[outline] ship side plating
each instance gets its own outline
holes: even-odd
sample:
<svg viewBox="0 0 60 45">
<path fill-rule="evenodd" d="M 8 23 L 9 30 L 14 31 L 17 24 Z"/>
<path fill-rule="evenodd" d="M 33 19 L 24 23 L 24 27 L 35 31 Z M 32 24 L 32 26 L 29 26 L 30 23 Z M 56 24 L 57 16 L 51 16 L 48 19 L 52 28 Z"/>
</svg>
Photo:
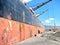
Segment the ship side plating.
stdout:
<svg viewBox="0 0 60 45">
<path fill-rule="evenodd" d="M 0 45 L 13 45 L 13 44 L 24 40 L 29 38 L 33 36 L 35 36 L 43 32 L 44 32 L 45 29 L 43 25 L 38 19 L 38 18 L 31 13 L 28 9 L 28 8 L 25 7 L 23 3 L 19 0 L 0 0 Z"/>
</svg>

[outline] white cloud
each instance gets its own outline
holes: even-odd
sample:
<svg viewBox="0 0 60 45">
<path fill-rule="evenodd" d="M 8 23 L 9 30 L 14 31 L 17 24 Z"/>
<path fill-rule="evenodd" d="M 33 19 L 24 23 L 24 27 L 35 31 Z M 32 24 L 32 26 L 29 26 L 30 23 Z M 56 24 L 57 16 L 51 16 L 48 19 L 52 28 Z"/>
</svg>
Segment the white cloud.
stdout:
<svg viewBox="0 0 60 45">
<path fill-rule="evenodd" d="M 50 21 L 53 21 L 55 19 L 53 18 L 49 18 Z"/>
<path fill-rule="evenodd" d="M 21 0 L 24 4 L 24 2 L 27 3 L 33 0 Z"/>
<path fill-rule="evenodd" d="M 50 23 L 56 19 L 53 18 L 47 18 L 49 19 L 45 20 L 45 23 Z"/>
<path fill-rule="evenodd" d="M 47 23 L 48 23 L 52 22 L 49 20 L 44 21 Z"/>
</svg>

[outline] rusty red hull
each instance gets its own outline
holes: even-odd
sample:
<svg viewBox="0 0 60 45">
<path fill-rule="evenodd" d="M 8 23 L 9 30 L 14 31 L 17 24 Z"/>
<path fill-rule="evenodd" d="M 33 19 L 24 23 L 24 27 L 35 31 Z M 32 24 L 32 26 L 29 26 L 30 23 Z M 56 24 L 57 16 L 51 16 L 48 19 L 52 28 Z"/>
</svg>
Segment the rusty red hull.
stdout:
<svg viewBox="0 0 60 45">
<path fill-rule="evenodd" d="M 40 30 L 40 32 L 44 32 L 44 28 L 41 27 L 41 28 L 34 26 L 22 23 L 10 20 L 4 19 L 5 18 L 0 18 L 0 45 L 12 45 L 16 43 L 20 42 L 29 38 L 33 36 L 38 35 L 38 30 Z"/>
</svg>

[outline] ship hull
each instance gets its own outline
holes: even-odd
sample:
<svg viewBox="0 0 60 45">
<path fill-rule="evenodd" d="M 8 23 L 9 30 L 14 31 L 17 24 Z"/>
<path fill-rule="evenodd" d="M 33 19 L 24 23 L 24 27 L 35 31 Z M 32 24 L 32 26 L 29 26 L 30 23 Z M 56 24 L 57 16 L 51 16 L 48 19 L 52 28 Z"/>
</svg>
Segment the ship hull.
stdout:
<svg viewBox="0 0 60 45">
<path fill-rule="evenodd" d="M 0 18 L 0 45 L 10 45 L 20 42 L 29 38 L 36 35 L 37 37 L 38 33 L 39 35 L 38 30 L 40 30 L 40 33 L 44 32 L 44 28 L 41 28 L 34 26 L 22 23 L 10 20 L 2 18 Z"/>
</svg>

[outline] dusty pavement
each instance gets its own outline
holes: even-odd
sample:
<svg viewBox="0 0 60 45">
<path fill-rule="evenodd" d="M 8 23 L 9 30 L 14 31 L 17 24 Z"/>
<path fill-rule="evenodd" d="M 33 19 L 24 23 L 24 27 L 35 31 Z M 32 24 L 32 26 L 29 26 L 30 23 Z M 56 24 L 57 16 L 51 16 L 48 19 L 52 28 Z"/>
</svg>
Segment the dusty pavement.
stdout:
<svg viewBox="0 0 60 45">
<path fill-rule="evenodd" d="M 47 36 L 41 37 L 41 35 L 37 35 L 39 36 L 33 37 L 31 38 L 21 42 L 17 44 L 14 45 L 60 45 L 60 42 L 59 42 L 53 39 L 56 39 L 54 37 L 51 39 L 45 37 L 49 37 Z"/>
</svg>

